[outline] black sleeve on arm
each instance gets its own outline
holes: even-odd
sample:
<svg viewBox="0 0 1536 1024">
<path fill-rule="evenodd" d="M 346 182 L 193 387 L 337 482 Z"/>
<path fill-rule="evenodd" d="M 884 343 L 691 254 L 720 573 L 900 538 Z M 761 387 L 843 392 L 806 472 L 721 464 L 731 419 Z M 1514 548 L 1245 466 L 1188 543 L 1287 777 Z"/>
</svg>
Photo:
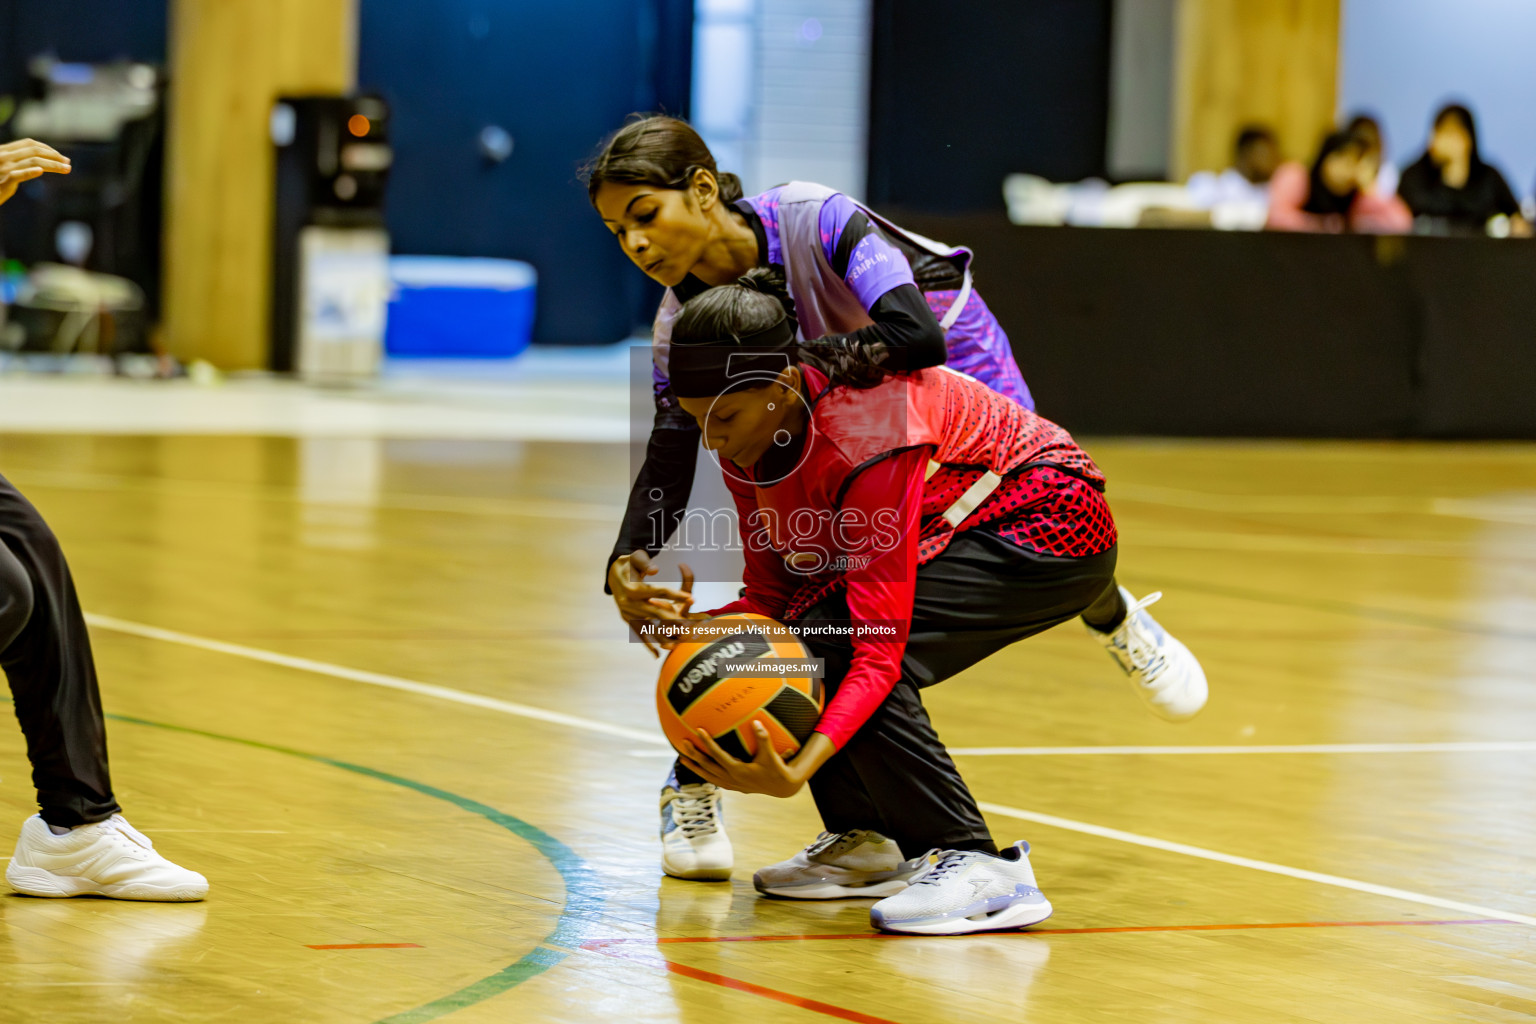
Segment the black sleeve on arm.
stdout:
<svg viewBox="0 0 1536 1024">
<path fill-rule="evenodd" d="M 920 292 L 914 285 L 902 284 L 882 295 L 868 312 L 874 323 L 847 334 L 832 334 L 804 343 L 805 349 L 813 353 L 858 352 L 863 360 L 897 373 L 945 364 L 948 355 L 944 332 Z"/>
<path fill-rule="evenodd" d="M 869 311 L 873 324 L 845 335 L 828 336 L 828 340 L 843 337 L 850 343 L 864 346 L 873 351 L 879 351 L 882 344 L 885 355 L 880 364 L 896 372 L 915 370 L 943 364 L 947 361 L 947 349 L 944 332 L 920 291 L 913 285 L 903 284 L 883 294 Z"/>
<path fill-rule="evenodd" d="M 1424 214 L 1428 205 L 1428 185 L 1422 159 L 1405 168 L 1401 173 L 1397 192 L 1399 197 L 1415 216 Z"/>
<path fill-rule="evenodd" d="M 861 349 L 874 362 L 896 372 L 921 369 L 946 363 L 948 356 L 944 333 L 919 288 L 914 285 L 900 285 L 881 296 L 868 312 L 874 324 L 847 334 L 826 336 L 816 342 L 832 347 L 842 346 Z M 862 240 L 871 235 L 878 235 L 912 262 L 914 255 L 908 248 L 889 236 L 861 211 L 853 214 L 843 227 L 830 261 L 833 270 L 841 277 L 846 277 L 852 254 Z M 960 278 L 956 268 L 940 260 L 942 264 L 927 268 L 938 275 L 930 286 L 959 287 Z M 920 273 L 916 265 L 912 267 L 914 278 Z"/>
<path fill-rule="evenodd" d="M 1502 174 L 1496 169 L 1490 168 L 1494 178 L 1495 200 L 1496 208 L 1498 213 L 1511 217 L 1520 215 L 1522 211 L 1520 203 Z"/>
<path fill-rule="evenodd" d="M 688 504 L 700 445 L 700 430 L 694 418 L 675 405 L 675 400 L 659 403 L 644 462 L 630 493 L 622 525 L 615 545 L 605 565 L 604 593 L 612 593 L 607 583 L 607 571 L 615 560 L 636 550 L 644 550 L 653 557 L 672 536 Z M 656 490 L 662 495 L 659 499 L 651 496 Z M 657 522 L 662 530 L 657 537 Z"/>
</svg>

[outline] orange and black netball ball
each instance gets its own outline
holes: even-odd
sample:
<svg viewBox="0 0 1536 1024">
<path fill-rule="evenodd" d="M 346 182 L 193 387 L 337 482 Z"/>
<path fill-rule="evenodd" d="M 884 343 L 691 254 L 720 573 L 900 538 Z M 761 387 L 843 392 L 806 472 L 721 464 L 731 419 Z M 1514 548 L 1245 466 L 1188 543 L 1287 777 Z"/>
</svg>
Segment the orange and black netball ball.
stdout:
<svg viewBox="0 0 1536 1024">
<path fill-rule="evenodd" d="M 751 723 L 761 721 L 780 756 L 790 758 L 814 730 L 823 706 L 821 679 L 810 676 L 781 674 L 771 671 L 774 662 L 811 657 L 794 633 L 774 619 L 750 613 L 739 613 L 706 620 L 700 638 L 677 642 L 662 665 L 657 688 L 657 706 L 662 727 L 671 744 L 680 751 L 690 750 L 686 743 L 700 729 L 706 730 L 727 753 L 746 761 L 755 756 L 757 743 Z M 754 662 L 768 674 L 739 674 L 739 669 Z"/>
</svg>

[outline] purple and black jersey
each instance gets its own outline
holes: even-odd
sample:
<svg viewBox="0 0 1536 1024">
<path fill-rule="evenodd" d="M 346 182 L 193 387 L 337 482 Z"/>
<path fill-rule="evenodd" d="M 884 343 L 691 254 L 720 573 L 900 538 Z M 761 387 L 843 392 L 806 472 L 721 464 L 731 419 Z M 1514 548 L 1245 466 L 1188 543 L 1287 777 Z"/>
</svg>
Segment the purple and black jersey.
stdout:
<svg viewBox="0 0 1536 1024">
<path fill-rule="evenodd" d="M 868 342 L 881 341 L 899 362 L 893 369 L 918 369 L 942 362 L 967 374 L 1031 410 L 1035 405 L 1016 363 L 1007 336 L 977 292 L 968 286 L 969 251 L 940 245 L 896 228 L 842 193 L 795 182 L 738 201 L 737 206 L 759 236 L 759 264 L 784 267 L 804 341 L 840 334 Z M 655 326 L 655 380 L 658 400 L 668 405 L 667 372 L 671 323 L 684 302 L 707 287 L 691 277 L 665 295 Z"/>
<path fill-rule="evenodd" d="M 1029 410 L 1035 404 L 1016 362 L 1007 335 L 970 281 L 970 251 L 937 243 L 896 226 L 845 195 L 812 183 L 792 182 L 738 201 L 736 208 L 758 236 L 758 265 L 783 267 L 803 341 L 846 341 L 888 353 L 884 364 L 895 370 L 916 370 L 943 363 L 974 378 Z M 708 287 L 691 276 L 664 295 L 653 329 L 653 370 L 657 413 L 644 464 L 631 493 L 623 527 L 609 561 L 638 548 L 655 554 L 670 537 L 687 506 L 699 444 L 697 424 L 677 404 L 670 390 L 667 370 L 672 325 L 685 302 Z M 664 524 L 665 536 L 655 536 L 657 522 Z"/>
</svg>

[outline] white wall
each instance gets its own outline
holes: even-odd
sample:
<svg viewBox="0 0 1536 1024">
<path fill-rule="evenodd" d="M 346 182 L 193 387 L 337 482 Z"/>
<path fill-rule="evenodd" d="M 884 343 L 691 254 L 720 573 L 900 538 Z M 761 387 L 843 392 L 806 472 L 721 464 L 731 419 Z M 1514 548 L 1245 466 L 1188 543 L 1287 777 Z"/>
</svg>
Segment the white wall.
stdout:
<svg viewBox="0 0 1536 1024">
<path fill-rule="evenodd" d="M 870 0 L 697 0 L 693 92 L 694 121 L 722 169 L 740 174 L 749 195 L 790 179 L 817 181 L 862 198 L 866 178 L 870 23 Z"/>
<path fill-rule="evenodd" d="M 1115 0 L 1111 22 L 1112 36 L 1107 162 L 1110 176 L 1117 179 L 1161 180 L 1167 176 L 1173 159 L 1171 154 L 1177 0 Z"/>
<path fill-rule="evenodd" d="M 1446 101 L 1464 101 L 1477 117 L 1482 155 L 1503 172 L 1518 196 L 1530 196 L 1536 173 L 1536 2 L 1530 0 L 1345 0 L 1341 40 L 1340 117 L 1364 110 L 1381 118 L 1391 159 L 1401 167 L 1421 155 L 1434 112 Z"/>
</svg>

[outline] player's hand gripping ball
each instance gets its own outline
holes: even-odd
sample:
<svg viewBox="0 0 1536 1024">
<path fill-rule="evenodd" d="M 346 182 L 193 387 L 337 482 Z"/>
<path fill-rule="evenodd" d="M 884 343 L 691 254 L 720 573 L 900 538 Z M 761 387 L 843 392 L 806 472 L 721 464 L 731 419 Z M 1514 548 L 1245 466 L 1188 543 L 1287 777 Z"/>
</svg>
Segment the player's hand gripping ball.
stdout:
<svg viewBox="0 0 1536 1024">
<path fill-rule="evenodd" d="M 814 730 L 822 710 L 822 686 L 819 678 L 778 674 L 757 676 L 729 674 L 726 665 L 810 658 L 809 652 L 790 630 L 769 617 L 740 612 L 703 621 L 710 633 L 702 639 L 678 641 L 663 663 L 657 688 L 657 705 L 663 731 L 676 750 L 689 754 L 697 729 L 709 733 L 725 752 L 744 762 L 754 759 L 757 743 L 751 723 L 762 722 L 774 748 L 783 759 L 789 759 Z"/>
</svg>

